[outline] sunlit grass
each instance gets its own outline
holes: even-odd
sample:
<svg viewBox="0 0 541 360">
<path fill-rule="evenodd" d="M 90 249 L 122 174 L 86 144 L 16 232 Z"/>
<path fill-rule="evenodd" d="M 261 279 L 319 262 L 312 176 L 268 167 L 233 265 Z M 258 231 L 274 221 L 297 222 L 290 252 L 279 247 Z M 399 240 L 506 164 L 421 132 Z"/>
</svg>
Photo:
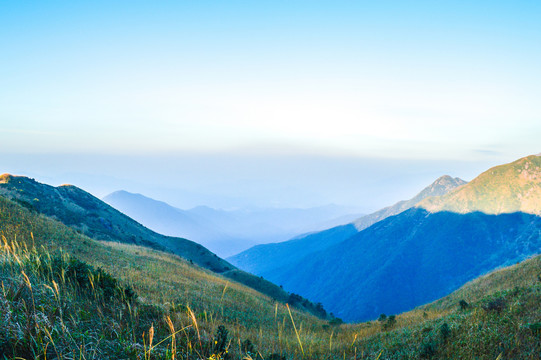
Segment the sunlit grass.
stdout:
<svg viewBox="0 0 541 360">
<path fill-rule="evenodd" d="M 540 351 L 540 332 L 536 327 L 540 320 L 541 289 L 539 257 L 509 269 L 498 271 L 469 284 L 462 289 L 441 301 L 396 316 L 394 322 L 374 321 L 357 324 L 332 325 L 327 322 L 278 302 L 252 289 L 193 265 L 178 256 L 142 247 L 116 243 L 94 241 L 52 221 L 0 198 L 0 318 L 3 322 L 0 337 L 0 349 L 8 358 L 43 359 L 65 358 L 82 359 L 244 359 L 409 359 L 426 358 L 485 359 L 508 358 L 537 359 Z M 106 295 L 97 270 L 79 282 L 65 266 L 76 259 L 118 279 L 115 289 L 131 288 L 140 296 L 136 299 L 127 298 L 124 291 L 114 291 L 112 298 Z M 220 335 L 220 326 L 227 330 L 224 349 L 216 348 Z M 500 311 L 490 310 L 492 302 L 501 298 L 504 305 Z M 469 306 L 462 310 L 457 303 L 464 298 Z"/>
</svg>

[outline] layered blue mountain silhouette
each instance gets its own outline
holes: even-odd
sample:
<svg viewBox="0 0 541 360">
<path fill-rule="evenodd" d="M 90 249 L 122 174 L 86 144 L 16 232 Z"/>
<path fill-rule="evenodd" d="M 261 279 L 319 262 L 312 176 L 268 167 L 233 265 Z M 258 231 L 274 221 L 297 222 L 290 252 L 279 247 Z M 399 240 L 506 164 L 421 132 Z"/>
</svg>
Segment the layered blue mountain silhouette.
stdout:
<svg viewBox="0 0 541 360">
<path fill-rule="evenodd" d="M 348 321 L 370 320 L 382 313 L 391 314 L 404 311 L 437 299 L 453 291 L 468 281 L 496 268 L 514 263 L 541 252 L 541 157 L 530 156 L 488 170 L 469 183 L 456 187 L 444 195 L 420 199 L 404 211 L 374 223 L 357 232 L 349 225 L 280 244 L 266 245 L 266 250 L 275 249 L 278 258 L 274 258 L 259 247 L 230 258 L 231 262 L 282 285 L 288 290 L 322 303 L 330 311 Z M 282 262 L 280 249 L 285 248 L 302 255 L 293 261 L 291 255 Z M 254 259 L 265 259 L 266 263 L 260 262 Z M 315 244 L 312 252 L 311 239 Z M 303 246 L 292 247 L 295 243 Z"/>
<path fill-rule="evenodd" d="M 273 241 L 283 241 L 299 234 L 323 229 L 353 220 L 359 216 L 355 209 L 334 205 L 330 205 L 306 209 L 271 208 L 238 209 L 228 210 L 216 209 L 205 206 L 199 206 L 191 209 L 185 210 L 174 207 L 164 202 L 155 200 L 140 194 L 135 194 L 125 191 L 117 191 L 110 194 L 102 200 L 158 233 L 191 239 L 203 245 L 222 257 L 230 256 L 257 244 Z"/>
</svg>

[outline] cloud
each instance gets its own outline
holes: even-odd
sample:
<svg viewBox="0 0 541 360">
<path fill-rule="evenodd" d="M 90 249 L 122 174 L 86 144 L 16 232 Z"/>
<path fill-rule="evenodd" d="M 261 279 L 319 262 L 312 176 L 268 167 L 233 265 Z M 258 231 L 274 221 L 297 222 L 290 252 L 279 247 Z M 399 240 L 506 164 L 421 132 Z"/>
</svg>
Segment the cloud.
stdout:
<svg viewBox="0 0 541 360">
<path fill-rule="evenodd" d="M 472 151 L 476 154 L 478 154 L 490 156 L 500 156 L 504 155 L 504 153 L 500 151 L 491 150 L 487 149 L 473 149 Z"/>
</svg>

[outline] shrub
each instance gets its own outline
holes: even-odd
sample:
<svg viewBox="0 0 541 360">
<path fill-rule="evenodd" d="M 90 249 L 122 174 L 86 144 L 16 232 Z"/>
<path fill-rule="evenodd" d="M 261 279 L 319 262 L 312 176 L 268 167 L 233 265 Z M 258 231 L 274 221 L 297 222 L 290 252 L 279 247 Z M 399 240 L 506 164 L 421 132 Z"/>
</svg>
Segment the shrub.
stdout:
<svg viewBox="0 0 541 360">
<path fill-rule="evenodd" d="M 214 352 L 218 354 L 222 354 L 225 352 L 227 344 L 228 338 L 228 330 L 222 325 L 220 325 L 216 331 L 215 340 Z"/>
<path fill-rule="evenodd" d="M 335 317 L 334 317 L 330 320 L 329 321 L 329 325 L 336 326 L 343 324 L 343 320 L 339 318 Z"/>
<path fill-rule="evenodd" d="M 245 354 L 250 355 L 250 356 L 255 354 L 256 352 L 254 345 L 251 341 L 250 339 L 247 339 L 242 342 L 242 350 Z"/>
<path fill-rule="evenodd" d="M 302 303 L 303 299 L 300 295 L 293 293 L 291 293 L 288 298 L 287 303 L 292 306 L 298 305 L 298 304 Z"/>
<path fill-rule="evenodd" d="M 65 259 L 61 256 L 54 256 L 50 258 L 50 269 L 54 278 L 59 282 L 64 280 L 79 288 L 82 294 L 90 295 L 90 289 L 100 292 L 104 299 L 107 300 L 114 298 L 119 300 L 134 301 L 138 296 L 134 290 L 130 286 L 122 287 L 116 278 L 111 275 L 101 268 L 96 269 L 92 266 L 76 258 Z"/>
<path fill-rule="evenodd" d="M 267 360 L 286 360 L 286 357 L 276 353 L 274 353 L 270 355 L 267 358 Z"/>
<path fill-rule="evenodd" d="M 394 315 L 390 315 L 385 322 L 384 321 L 383 328 L 386 330 L 391 329 L 396 323 L 396 316 Z"/>
<path fill-rule="evenodd" d="M 528 328 L 535 334 L 541 335 L 541 322 L 536 322 L 538 323 L 529 324 Z"/>
<path fill-rule="evenodd" d="M 437 345 L 434 341 L 430 341 L 423 343 L 421 346 L 420 354 L 420 358 L 426 359 L 430 359 L 434 357 L 436 355 Z"/>
<path fill-rule="evenodd" d="M 495 312 L 499 313 L 505 308 L 506 304 L 506 303 L 505 299 L 501 298 L 497 298 L 497 299 L 492 300 L 483 305 L 483 309 L 488 312 Z"/>
<path fill-rule="evenodd" d="M 443 343 L 446 343 L 449 337 L 450 337 L 450 333 L 451 333 L 449 325 L 445 322 L 441 325 L 441 326 L 439 330 L 440 332 L 440 336 Z"/>
</svg>

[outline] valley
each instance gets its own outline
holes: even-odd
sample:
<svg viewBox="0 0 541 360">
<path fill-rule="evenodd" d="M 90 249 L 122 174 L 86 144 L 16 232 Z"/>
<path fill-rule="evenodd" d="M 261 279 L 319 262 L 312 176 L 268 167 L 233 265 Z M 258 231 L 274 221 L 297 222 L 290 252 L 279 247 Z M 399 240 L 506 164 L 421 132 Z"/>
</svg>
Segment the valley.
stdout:
<svg viewBox="0 0 541 360">
<path fill-rule="evenodd" d="M 0 187 L 0 226 L 2 237 L 0 276 L 3 286 L 1 299 L 4 336 L 0 337 L 0 349 L 6 356 L 64 358 L 78 354 L 85 358 L 209 358 L 296 359 L 359 358 L 366 359 L 435 358 L 535 358 L 540 352 L 538 335 L 541 291 L 540 250 L 541 221 L 535 211 L 486 213 L 477 210 L 465 213 L 429 210 L 422 205 L 439 197 L 417 197 L 407 205 L 362 230 L 352 225 L 346 225 L 278 244 L 293 253 L 296 245 L 314 238 L 312 252 L 297 263 L 284 253 L 283 275 L 286 280 L 284 289 L 264 279 L 242 271 L 192 241 L 156 234 L 80 189 L 68 186 L 51 187 L 27 178 L 3 175 Z M 514 169 L 526 167 L 538 171 L 537 158 L 528 157 L 488 172 L 514 171 L 520 180 L 525 173 Z M 497 181 L 482 175 L 468 184 L 455 184 L 437 196 L 450 197 L 465 190 L 468 185 Z M 520 184 L 532 195 L 538 177 L 526 176 L 531 182 Z M 325 242 L 325 236 L 344 237 L 341 241 Z M 285 291 L 295 287 L 294 295 Z"/>
</svg>

